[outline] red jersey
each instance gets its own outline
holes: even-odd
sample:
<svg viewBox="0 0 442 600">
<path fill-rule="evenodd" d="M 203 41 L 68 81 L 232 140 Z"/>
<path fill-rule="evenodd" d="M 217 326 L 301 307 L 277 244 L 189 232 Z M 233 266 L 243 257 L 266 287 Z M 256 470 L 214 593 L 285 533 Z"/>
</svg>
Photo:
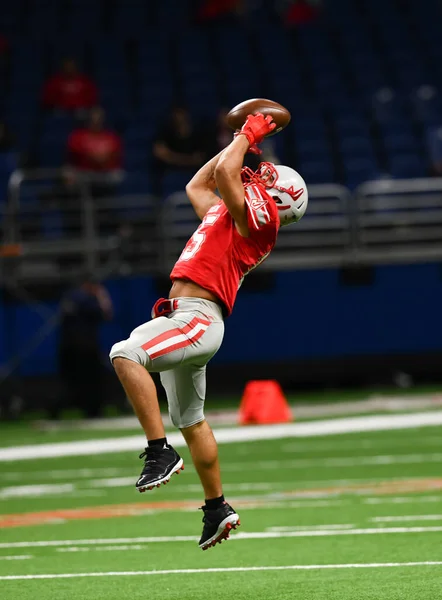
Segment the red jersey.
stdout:
<svg viewBox="0 0 442 600">
<path fill-rule="evenodd" d="M 76 75 L 73 77 L 67 77 L 62 74 L 58 74 L 49 79 L 44 86 L 43 95 L 43 102 L 45 106 L 67 110 L 74 110 L 82 108 L 90 108 L 97 104 L 98 94 L 96 85 L 87 77 L 81 74 Z"/>
<path fill-rule="evenodd" d="M 245 190 L 249 236 L 244 238 L 237 230 L 233 219 L 222 200 L 210 208 L 200 225 L 186 245 L 171 273 L 171 280 L 187 279 L 211 292 L 223 302 L 227 312 L 227 316 L 231 314 L 238 290 L 244 277 L 267 257 L 275 244 L 279 227 L 279 217 L 277 208 L 275 203 L 262 186 L 251 184 Z"/>
<path fill-rule="evenodd" d="M 120 137 L 111 131 L 92 131 L 88 129 L 79 129 L 72 132 L 68 140 L 68 148 L 71 164 L 79 169 L 95 171 L 107 171 L 121 168 L 122 150 L 122 145 Z"/>
</svg>

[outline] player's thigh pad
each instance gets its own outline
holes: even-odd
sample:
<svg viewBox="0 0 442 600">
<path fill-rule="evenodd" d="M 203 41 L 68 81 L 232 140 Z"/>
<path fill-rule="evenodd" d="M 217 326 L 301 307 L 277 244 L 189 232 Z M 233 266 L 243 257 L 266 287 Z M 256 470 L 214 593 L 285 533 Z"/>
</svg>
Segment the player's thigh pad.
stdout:
<svg viewBox="0 0 442 600">
<path fill-rule="evenodd" d="M 117 357 L 125 358 L 143 365 L 149 372 L 160 372 L 174 368 L 182 364 L 189 363 L 200 366 L 205 365 L 218 349 L 222 341 L 225 325 L 221 322 L 211 322 L 194 313 L 188 312 L 182 312 L 170 317 L 158 317 L 138 327 L 133 331 L 128 339 L 117 343 L 112 348 L 110 354 L 111 361 Z"/>
<path fill-rule="evenodd" d="M 161 372 L 160 375 L 161 382 L 167 394 L 169 413 L 171 420 L 174 426 L 181 429 L 194 425 L 204 420 L 204 405 L 206 389 L 206 366 L 198 367 L 189 364 L 178 367 L 172 370 Z"/>
</svg>

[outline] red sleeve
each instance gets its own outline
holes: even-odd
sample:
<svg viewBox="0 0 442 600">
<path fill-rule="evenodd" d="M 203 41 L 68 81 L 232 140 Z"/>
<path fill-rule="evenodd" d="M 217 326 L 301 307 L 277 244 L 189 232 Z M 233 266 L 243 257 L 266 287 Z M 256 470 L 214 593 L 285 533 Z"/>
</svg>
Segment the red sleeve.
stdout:
<svg viewBox="0 0 442 600">
<path fill-rule="evenodd" d="M 261 188 L 255 185 L 249 185 L 246 190 L 245 194 L 245 198 L 247 209 L 248 228 L 251 235 L 264 231 L 279 225 L 279 219 L 276 205 Z"/>
</svg>

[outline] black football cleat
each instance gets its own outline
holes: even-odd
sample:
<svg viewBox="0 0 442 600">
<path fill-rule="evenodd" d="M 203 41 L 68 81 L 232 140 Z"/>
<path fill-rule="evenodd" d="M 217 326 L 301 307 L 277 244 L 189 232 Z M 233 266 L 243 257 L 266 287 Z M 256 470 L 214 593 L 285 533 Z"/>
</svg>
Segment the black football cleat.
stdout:
<svg viewBox="0 0 442 600">
<path fill-rule="evenodd" d="M 136 484 L 136 488 L 141 492 L 152 489 L 168 482 L 172 474 L 179 474 L 180 470 L 184 470 L 184 462 L 172 446 L 165 444 L 163 447 L 153 446 L 145 448 L 144 452 L 140 454 L 140 458 L 144 458 L 145 462 L 143 470 Z"/>
<path fill-rule="evenodd" d="M 240 524 L 239 516 L 229 504 L 225 502 L 218 509 L 210 510 L 205 506 L 201 507 L 204 513 L 203 520 L 204 525 L 202 535 L 198 545 L 202 550 L 206 550 L 211 547 L 229 538 L 230 531 L 237 528 Z"/>
</svg>

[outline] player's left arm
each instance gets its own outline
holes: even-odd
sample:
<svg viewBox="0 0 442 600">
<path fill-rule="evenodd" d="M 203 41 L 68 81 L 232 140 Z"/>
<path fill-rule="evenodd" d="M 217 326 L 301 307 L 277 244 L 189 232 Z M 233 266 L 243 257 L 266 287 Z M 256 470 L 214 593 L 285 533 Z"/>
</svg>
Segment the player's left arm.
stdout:
<svg viewBox="0 0 442 600">
<path fill-rule="evenodd" d="M 186 187 L 186 193 L 198 217 L 202 220 L 209 209 L 221 199 L 215 193 L 216 188 L 215 171 L 218 163 L 224 151 L 223 150 L 204 165 L 199 170 L 189 182 Z"/>
<path fill-rule="evenodd" d="M 218 189 L 229 212 L 233 218 L 240 234 L 244 237 L 248 237 L 249 233 L 246 200 L 241 175 L 245 154 L 253 148 L 259 152 L 256 145 L 262 142 L 265 136 L 269 134 L 276 126 L 270 116 L 264 117 L 260 112 L 255 115 L 249 115 L 244 125 L 233 141 L 224 151 L 215 169 L 215 178 Z"/>
<path fill-rule="evenodd" d="M 248 233 L 247 210 L 245 202 L 245 197 L 244 188 L 241 177 L 241 171 L 243 164 L 245 155 L 248 151 L 250 146 L 248 139 L 245 136 L 241 135 L 234 139 L 230 145 L 225 150 L 215 170 L 215 176 L 216 184 L 226 206 L 235 222 L 237 229 L 242 236 L 247 237 Z"/>
</svg>

